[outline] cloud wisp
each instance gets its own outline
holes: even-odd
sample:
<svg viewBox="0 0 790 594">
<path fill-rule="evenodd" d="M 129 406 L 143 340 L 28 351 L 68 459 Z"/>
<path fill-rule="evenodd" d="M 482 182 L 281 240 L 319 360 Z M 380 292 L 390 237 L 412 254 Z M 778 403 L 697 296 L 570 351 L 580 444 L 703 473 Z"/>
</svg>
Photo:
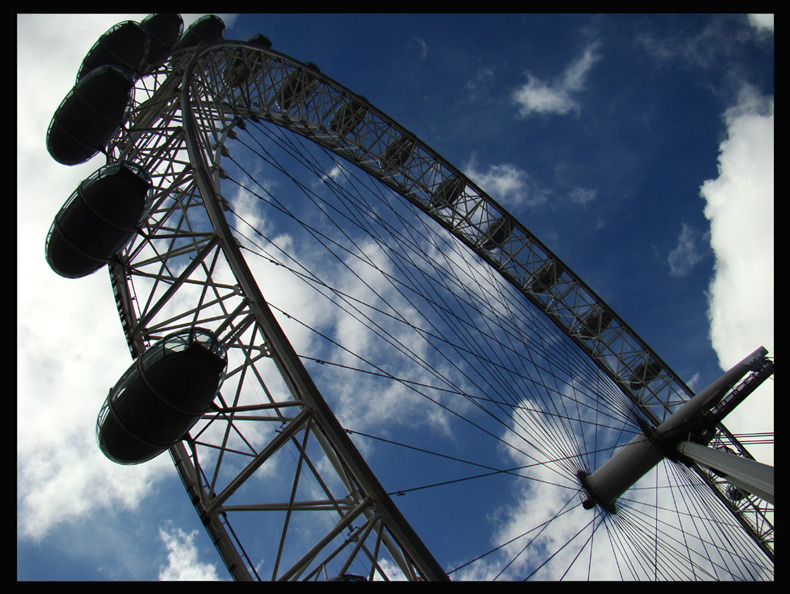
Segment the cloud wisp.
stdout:
<svg viewBox="0 0 790 594">
<path fill-rule="evenodd" d="M 490 165 L 487 169 L 480 168 L 474 154 L 465 167 L 466 174 L 487 193 L 508 208 L 517 208 L 522 206 L 533 207 L 543 204 L 548 200 L 551 191 L 537 182 L 526 172 L 511 163 L 506 163 Z"/>
<path fill-rule="evenodd" d="M 597 45 L 593 44 L 585 48 L 581 55 L 567 66 L 560 75 L 551 81 L 547 82 L 527 73 L 527 82 L 513 91 L 512 97 L 514 102 L 519 107 L 519 117 L 526 118 L 535 115 L 566 115 L 573 112 L 578 113 L 580 108 L 577 96 L 585 87 L 588 76 L 595 63 L 599 60 L 600 56 L 597 52 Z"/>
<path fill-rule="evenodd" d="M 199 553 L 195 542 L 198 532 L 194 531 L 187 533 L 176 527 L 169 525 L 160 529 L 159 535 L 168 552 L 167 558 L 168 564 L 160 566 L 158 576 L 160 581 L 219 581 L 216 565 L 199 561 Z"/>
<path fill-rule="evenodd" d="M 704 257 L 703 248 L 700 244 L 701 240 L 698 233 L 691 227 L 685 223 L 682 223 L 682 227 L 678 239 L 678 243 L 669 253 L 667 259 L 670 269 L 671 276 L 678 278 L 682 278 L 688 275 L 691 271 Z"/>
</svg>

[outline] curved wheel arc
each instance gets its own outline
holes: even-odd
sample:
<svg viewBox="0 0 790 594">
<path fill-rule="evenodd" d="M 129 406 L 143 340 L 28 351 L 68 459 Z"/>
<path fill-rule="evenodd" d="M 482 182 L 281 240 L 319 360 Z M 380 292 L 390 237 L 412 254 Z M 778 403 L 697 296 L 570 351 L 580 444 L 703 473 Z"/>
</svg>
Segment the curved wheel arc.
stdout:
<svg viewBox="0 0 790 594">
<path fill-rule="evenodd" d="M 231 138 L 234 130 L 261 119 L 300 135 L 362 169 L 406 199 L 479 256 L 507 280 L 609 376 L 624 394 L 636 402 L 653 425 L 690 394 L 687 387 L 631 330 L 554 255 L 476 185 L 411 134 L 360 97 L 312 68 L 270 49 L 250 43 L 221 41 L 194 53 L 183 75 L 174 72 L 159 88 L 163 89 L 162 116 L 174 131 L 162 134 L 149 156 L 144 139 L 149 121 L 141 109 L 139 130 L 133 126 L 126 138 L 133 141 L 125 150 L 136 151 L 139 158 L 155 161 L 173 145 L 188 153 L 192 167 L 165 176 L 169 195 L 185 195 L 184 210 L 204 202 L 213 231 L 176 242 L 169 253 L 151 255 L 144 263 L 163 262 L 162 270 L 145 277 L 174 286 L 172 295 L 192 281 L 190 275 L 201 267 L 211 272 L 220 251 L 235 274 L 236 287 L 206 285 L 229 291 L 212 297 L 225 311 L 220 327 L 229 340 L 258 325 L 252 319 L 269 318 L 270 328 L 277 328 L 271 312 L 255 304 L 266 304 L 226 222 L 224 197 L 216 194 L 224 139 Z M 156 303 L 142 303 L 143 294 L 136 296 L 129 275 L 140 275 L 125 264 L 129 257 L 139 258 L 147 238 L 142 239 L 111 267 L 119 310 L 134 352 L 141 352 L 148 339 L 174 326 L 189 323 L 190 311 L 159 322 Z M 276 351 L 278 361 L 291 361 L 282 372 L 299 394 L 312 389 L 295 354 L 286 343 L 273 344 L 269 336 L 259 347 L 260 356 L 252 348 L 243 355 L 249 359 L 269 357 Z M 202 495 L 196 504 L 202 517 L 213 516 L 220 542 L 231 543 L 232 537 L 222 534 L 227 492 L 220 492 L 216 501 Z M 188 489 L 210 491 L 212 477 L 200 477 L 201 467 L 181 473 L 188 478 Z M 157 213 L 146 233 L 164 229 L 166 197 L 163 190 Z M 240 411 L 233 411 L 232 402 L 221 402 L 213 419 L 232 414 L 241 423 Z M 183 448 L 174 456 L 180 464 L 191 464 L 196 455 Z M 331 412 L 318 412 L 318 424 L 332 425 Z M 175 267 L 178 253 L 192 260 L 185 268 Z M 197 449 L 200 435 L 184 442 Z M 228 544 L 226 560 L 232 558 L 232 545 Z M 175 76 L 179 78 L 181 89 L 176 93 Z M 292 430 L 301 430 L 302 417 Z M 175 95 L 181 107 L 172 107 Z M 194 120 L 202 109 L 200 125 Z M 343 434 L 338 424 L 331 430 Z M 283 422 L 298 422 L 285 416 Z"/>
</svg>

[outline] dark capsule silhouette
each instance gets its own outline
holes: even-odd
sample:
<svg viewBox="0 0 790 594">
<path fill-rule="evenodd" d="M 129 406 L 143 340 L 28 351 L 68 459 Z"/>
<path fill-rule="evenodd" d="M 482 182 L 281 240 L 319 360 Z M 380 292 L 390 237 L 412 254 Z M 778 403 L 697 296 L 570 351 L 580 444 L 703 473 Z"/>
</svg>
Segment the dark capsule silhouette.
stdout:
<svg viewBox="0 0 790 594">
<path fill-rule="evenodd" d="M 57 214 L 48 234 L 46 242 L 46 259 L 52 269 L 58 274 L 67 278 L 79 278 L 94 272 L 104 265 L 116 254 L 121 251 L 137 231 L 149 207 L 151 182 L 147 173 L 138 166 L 130 163 L 116 162 L 102 168 L 81 183 Z"/>
<path fill-rule="evenodd" d="M 652 360 L 646 360 L 636 368 L 630 377 L 629 381 L 629 385 L 632 390 L 639 390 L 642 386 L 646 386 L 654 380 L 655 380 L 662 370 L 661 364 Z"/>
<path fill-rule="evenodd" d="M 562 269 L 561 265 L 553 260 L 547 260 L 532 276 L 531 280 L 527 288 L 534 293 L 541 293 L 552 288 L 555 284 L 562 273 Z"/>
<path fill-rule="evenodd" d="M 382 168 L 388 171 L 401 167 L 407 163 L 411 157 L 415 147 L 414 141 L 406 136 L 399 136 L 391 141 L 385 149 L 381 163 Z"/>
<path fill-rule="evenodd" d="M 263 34 L 254 34 L 247 40 L 247 44 L 248 43 L 265 50 L 271 49 L 272 45 L 270 38 Z"/>
<path fill-rule="evenodd" d="M 367 108 L 362 101 L 358 101 L 353 98 L 349 98 L 333 115 L 328 125 L 328 129 L 340 136 L 344 137 L 357 128 L 362 122 L 367 111 Z"/>
<path fill-rule="evenodd" d="M 47 134 L 47 148 L 50 154 L 57 162 L 67 165 L 74 165 L 86 161 L 104 149 L 123 122 L 131 101 L 131 92 L 134 82 L 134 76 L 129 72 L 117 66 L 106 65 L 96 68 L 79 80 L 57 109 L 50 124 Z"/>
<path fill-rule="evenodd" d="M 98 415 L 96 431 L 100 450 L 111 460 L 120 464 L 138 464 L 152 459 L 180 441 L 210 407 L 223 381 L 227 365 L 227 358 L 224 348 L 210 331 L 200 328 L 192 328 L 168 336 L 145 351 L 122 376 L 111 390 Z"/>
<path fill-rule="evenodd" d="M 455 177 L 448 177 L 443 180 L 432 194 L 429 205 L 433 208 L 442 208 L 454 205 L 462 193 L 465 187 L 465 183 L 463 179 Z"/>
<path fill-rule="evenodd" d="M 192 23 L 187 29 L 177 44 L 177 49 L 185 49 L 194 47 L 203 44 L 208 44 L 220 41 L 224 38 L 225 30 L 225 25 L 221 18 L 215 15 L 206 15 Z"/>
<path fill-rule="evenodd" d="M 579 335 L 585 339 L 591 339 L 599 336 L 602 331 L 607 328 L 613 319 L 613 315 L 609 310 L 605 310 L 601 307 L 597 308 L 584 319 L 579 330 Z"/>
<path fill-rule="evenodd" d="M 149 52 L 146 61 L 146 68 L 161 64 L 168 59 L 183 33 L 184 26 L 182 17 L 178 14 L 157 13 L 149 15 L 140 22 L 141 27 L 148 33 L 150 40 Z"/>
<path fill-rule="evenodd" d="M 146 30 L 138 23 L 134 21 L 125 21 L 115 25 L 100 37 L 86 55 L 78 71 L 77 80 L 81 80 L 89 73 L 99 67 L 109 65 L 118 66 L 130 72 L 141 75 L 149 53 L 150 39 Z"/>
<path fill-rule="evenodd" d="M 225 82 L 231 86 L 238 87 L 246 83 L 255 70 L 262 68 L 262 62 L 259 56 L 251 54 L 242 49 L 238 49 L 233 52 L 233 57 L 226 69 L 224 75 Z M 250 37 L 246 43 L 250 44 L 258 48 L 265 50 L 271 49 L 272 45 L 271 40 L 263 34 L 257 34 Z"/>
<path fill-rule="evenodd" d="M 306 101 L 312 91 L 313 84 L 317 79 L 311 72 L 319 73 L 320 69 L 316 64 L 309 62 L 305 64 L 306 68 L 300 68 L 293 71 L 286 77 L 277 92 L 277 103 L 282 111 L 288 111 Z"/>
<path fill-rule="evenodd" d="M 513 224 L 511 220 L 503 216 L 491 222 L 486 230 L 484 236 L 484 240 L 481 246 L 484 249 L 490 251 L 502 245 L 510 236 L 513 230 Z"/>
</svg>

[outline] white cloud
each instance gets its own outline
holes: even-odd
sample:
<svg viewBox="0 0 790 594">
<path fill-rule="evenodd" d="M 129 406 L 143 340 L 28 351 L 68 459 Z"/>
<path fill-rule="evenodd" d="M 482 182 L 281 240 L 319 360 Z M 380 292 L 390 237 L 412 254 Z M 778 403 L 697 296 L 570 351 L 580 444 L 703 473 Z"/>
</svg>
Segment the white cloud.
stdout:
<svg viewBox="0 0 790 594">
<path fill-rule="evenodd" d="M 759 32 L 769 32 L 773 33 L 774 29 L 774 14 L 749 14 L 748 17 L 750 25 L 755 28 Z"/>
<path fill-rule="evenodd" d="M 577 187 L 572 190 L 568 195 L 571 202 L 585 206 L 594 201 L 597 195 L 597 190 L 593 189 Z"/>
<path fill-rule="evenodd" d="M 600 57 L 596 52 L 596 45 L 587 47 L 579 58 L 569 64 L 561 74 L 551 82 L 545 82 L 528 73 L 528 79 L 526 83 L 514 91 L 512 96 L 514 101 L 519 107 L 519 114 L 522 118 L 535 114 L 553 114 L 562 115 L 579 110 L 579 106 L 575 96 L 584 89 L 587 77 L 592 67 Z"/>
<path fill-rule="evenodd" d="M 551 113 L 563 115 L 575 109 L 578 105 L 570 97 L 568 91 L 556 86 L 551 86 L 528 74 L 528 82 L 513 93 L 514 101 L 520 106 L 519 113 L 521 117 L 526 117 L 534 113 L 541 114 Z"/>
<path fill-rule="evenodd" d="M 706 200 L 705 214 L 710 222 L 711 246 L 716 256 L 715 273 L 709 289 L 709 310 L 712 344 L 723 369 L 728 369 L 762 344 L 773 354 L 774 342 L 774 126 L 773 99 L 761 96 L 749 87 L 744 87 L 737 104 L 725 114 L 728 137 L 721 143 L 717 178 L 706 181 L 701 188 L 701 195 Z M 748 406 L 740 406 L 725 422 L 731 431 L 759 431 L 773 428 L 773 382 L 768 382 L 749 398 Z"/>
<path fill-rule="evenodd" d="M 685 28 L 675 28 L 667 35 L 656 35 L 647 30 L 636 32 L 636 41 L 650 56 L 661 61 L 677 61 L 685 67 L 698 68 L 707 68 L 728 63 L 730 68 L 734 65 L 733 58 L 737 59 L 743 50 L 743 43 L 753 43 L 755 38 L 762 41 L 773 38 L 773 15 L 753 15 L 746 18 L 742 15 L 720 15 L 708 20 L 705 25 L 690 34 Z M 732 20 L 737 19 L 736 25 L 745 26 L 750 29 L 733 33 Z"/>
<path fill-rule="evenodd" d="M 475 98 L 483 94 L 487 90 L 491 88 L 495 76 L 492 68 L 483 66 L 479 68 L 467 82 L 466 87 L 469 92 L 469 98 Z"/>
<path fill-rule="evenodd" d="M 98 167 L 97 158 L 84 165 L 68 168 L 54 162 L 45 151 L 45 135 L 53 113 L 73 85 L 80 62 L 97 38 L 126 15 L 81 15 L 79 27 L 70 27 L 61 16 L 18 15 L 18 137 L 17 302 L 18 397 L 17 448 L 19 535 L 40 540 L 61 524 L 80 520 L 103 509 L 132 509 L 139 504 L 162 468 L 159 464 L 131 470 L 113 465 L 100 454 L 94 436 L 96 416 L 108 390 L 132 361 L 116 313 L 106 272 L 99 272 L 84 279 L 69 280 L 58 277 L 45 263 L 44 248 L 46 234 L 57 211 L 81 181 Z"/>
<path fill-rule="evenodd" d="M 199 553 L 194 541 L 197 535 L 197 531 L 193 531 L 187 534 L 182 529 L 167 526 L 159 531 L 160 537 L 168 552 L 168 565 L 159 567 L 159 579 L 163 581 L 219 581 L 217 567 L 213 564 L 200 562 Z"/>
<path fill-rule="evenodd" d="M 680 278 L 685 276 L 702 260 L 703 256 L 699 242 L 699 235 L 688 225 L 683 223 L 676 247 L 672 249 L 668 255 L 667 260 L 670 267 L 670 273 L 673 277 Z"/>
<path fill-rule="evenodd" d="M 55 110 L 73 86 L 81 61 L 98 38 L 115 24 L 126 19 L 141 20 L 146 14 L 17 15 L 17 177 L 19 181 L 17 202 L 17 453 L 18 533 L 21 538 L 42 542 L 60 527 L 119 510 L 136 510 L 163 476 L 172 475 L 172 465 L 166 455 L 142 466 L 124 467 L 112 463 L 101 454 L 95 440 L 96 417 L 107 392 L 131 363 L 105 269 L 79 280 L 64 280 L 48 268 L 44 256 L 45 237 L 56 213 L 79 183 L 104 163 L 101 157 L 71 168 L 56 163 L 46 152 L 45 136 Z M 185 26 L 201 15 L 183 15 Z"/>
<path fill-rule="evenodd" d="M 505 207 L 514 208 L 521 206 L 531 207 L 545 203 L 549 196 L 549 190 L 534 182 L 526 172 L 509 163 L 492 165 L 485 169 L 479 169 L 474 155 L 464 168 L 467 176 L 472 180 L 485 192 Z"/>
<path fill-rule="evenodd" d="M 420 59 L 424 59 L 427 57 L 428 49 L 427 44 L 423 38 L 417 37 L 413 37 L 411 43 L 409 44 L 410 48 L 415 49 Z"/>
<path fill-rule="evenodd" d="M 597 46 L 593 45 L 587 47 L 579 58 L 568 66 L 564 72 L 559 82 L 559 87 L 571 92 L 576 92 L 584 89 L 586 79 L 589 72 L 592 67 L 599 58 L 599 56 L 596 52 Z"/>
</svg>

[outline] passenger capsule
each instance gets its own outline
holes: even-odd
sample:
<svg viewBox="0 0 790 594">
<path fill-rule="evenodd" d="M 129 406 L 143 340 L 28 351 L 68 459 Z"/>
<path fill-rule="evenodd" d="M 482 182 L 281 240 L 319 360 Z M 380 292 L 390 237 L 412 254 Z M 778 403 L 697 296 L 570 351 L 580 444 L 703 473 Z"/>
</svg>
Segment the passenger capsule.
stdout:
<svg viewBox="0 0 790 594">
<path fill-rule="evenodd" d="M 120 464 L 137 464 L 150 460 L 180 441 L 210 407 L 222 383 L 226 371 L 227 359 L 224 348 L 210 331 L 198 327 L 168 336 L 145 351 L 130 367 L 111 390 L 98 415 L 96 431 L 100 450 L 111 460 Z"/>
<path fill-rule="evenodd" d="M 77 80 L 80 80 L 90 72 L 101 66 L 111 65 L 120 67 L 130 72 L 140 75 L 144 69 L 149 52 L 150 40 L 148 33 L 139 23 L 132 21 L 125 21 L 117 24 L 101 36 L 84 58 L 79 70 Z"/>
<path fill-rule="evenodd" d="M 148 33 L 150 40 L 149 52 L 146 61 L 146 68 L 164 63 L 169 57 L 182 35 L 184 26 L 182 17 L 178 14 L 157 13 L 149 15 L 141 21 L 140 26 Z"/>
<path fill-rule="evenodd" d="M 629 383 L 631 390 L 639 390 L 643 385 L 646 386 L 656 378 L 662 370 L 660 363 L 652 360 L 646 360 L 636 368 L 630 378 Z"/>
<path fill-rule="evenodd" d="M 78 82 L 61 103 L 54 115 L 47 132 L 47 148 L 50 154 L 57 162 L 67 165 L 74 165 L 86 161 L 105 148 L 110 140 L 119 129 L 130 106 L 134 77 L 128 72 L 116 66 L 102 66 L 91 71 Z"/>
<path fill-rule="evenodd" d="M 331 131 L 340 136 L 346 136 L 357 128 L 362 122 L 368 110 L 363 103 L 350 97 L 333 115 L 327 126 Z"/>
<path fill-rule="evenodd" d="M 321 72 L 316 64 L 310 62 L 306 64 L 307 68 L 294 70 L 287 76 L 277 92 L 277 102 L 282 111 L 289 111 L 295 106 L 305 102 L 311 91 L 315 78 L 310 72 Z"/>
<path fill-rule="evenodd" d="M 243 85 L 248 79 L 254 68 L 260 68 L 262 63 L 259 61 L 258 56 L 251 55 L 249 51 L 240 48 L 234 50 L 232 63 L 230 63 L 226 69 L 224 76 L 224 80 L 231 86 L 236 87 Z M 272 47 L 271 40 L 263 34 L 256 34 L 249 38 L 246 42 L 266 51 Z"/>
<path fill-rule="evenodd" d="M 272 43 L 270 39 L 266 35 L 260 34 L 253 34 L 247 41 L 247 43 L 251 44 L 261 49 L 266 50 L 271 49 Z"/>
<path fill-rule="evenodd" d="M 490 223 L 485 233 L 485 240 L 482 244 L 482 248 L 489 251 L 501 245 L 510 235 L 512 233 L 513 225 L 511 220 L 505 217 L 501 217 Z"/>
<path fill-rule="evenodd" d="M 396 169 L 404 165 L 411 157 L 415 146 L 414 141 L 409 138 L 404 136 L 400 136 L 389 143 L 386 148 L 383 157 L 381 165 L 386 170 Z"/>
<path fill-rule="evenodd" d="M 194 47 L 200 44 L 208 44 L 220 41 L 224 38 L 225 30 L 225 25 L 221 18 L 215 15 L 207 15 L 195 21 L 184 33 L 177 45 L 177 49 L 186 49 Z"/>
<path fill-rule="evenodd" d="M 143 217 L 149 208 L 151 181 L 146 172 L 136 165 L 129 163 L 117 162 L 104 167 L 82 182 L 57 214 L 48 234 L 46 242 L 46 258 L 51 268 L 58 274 L 67 278 L 79 278 L 94 272 L 107 263 L 111 257 L 123 249 L 138 229 Z"/>
<path fill-rule="evenodd" d="M 599 307 L 590 314 L 583 320 L 578 334 L 585 339 L 591 339 L 598 336 L 611 322 L 613 318 L 613 314 L 609 311 Z"/>
<path fill-rule="evenodd" d="M 553 260 L 548 260 L 534 273 L 528 287 L 529 290 L 535 293 L 541 293 L 549 289 L 554 286 L 562 272 L 560 265 Z"/>
<path fill-rule="evenodd" d="M 432 194 L 430 201 L 430 207 L 437 209 L 454 205 L 465 188 L 465 183 L 463 179 L 454 177 L 448 177 L 440 183 Z"/>
</svg>

